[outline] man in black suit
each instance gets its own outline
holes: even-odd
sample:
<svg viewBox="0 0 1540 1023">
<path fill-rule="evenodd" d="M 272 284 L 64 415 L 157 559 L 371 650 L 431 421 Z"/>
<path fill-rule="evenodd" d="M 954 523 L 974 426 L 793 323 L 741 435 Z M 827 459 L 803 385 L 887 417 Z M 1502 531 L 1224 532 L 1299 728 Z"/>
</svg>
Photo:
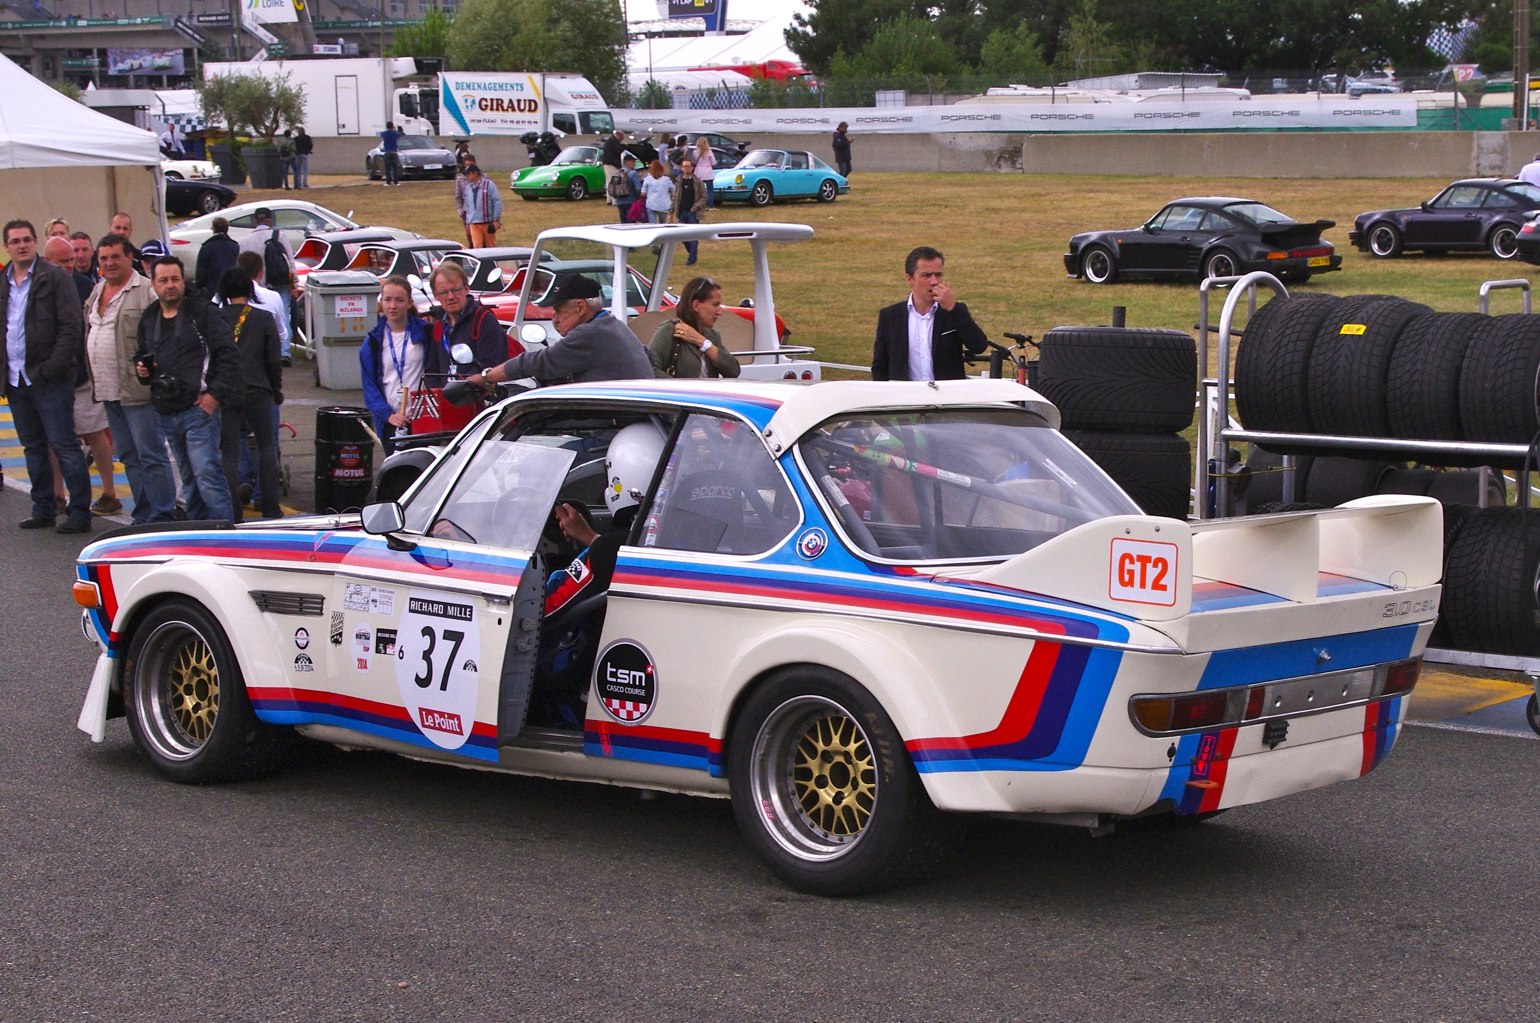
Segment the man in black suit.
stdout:
<svg viewBox="0 0 1540 1023">
<path fill-rule="evenodd" d="M 987 336 L 971 317 L 965 304 L 957 301 L 951 286 L 943 281 L 944 255 L 935 249 L 923 245 L 909 252 L 904 269 L 911 293 L 905 301 L 883 308 L 879 313 L 872 364 L 873 380 L 923 380 L 962 379 L 965 375 L 963 350 L 976 354 L 986 350 Z"/>
</svg>

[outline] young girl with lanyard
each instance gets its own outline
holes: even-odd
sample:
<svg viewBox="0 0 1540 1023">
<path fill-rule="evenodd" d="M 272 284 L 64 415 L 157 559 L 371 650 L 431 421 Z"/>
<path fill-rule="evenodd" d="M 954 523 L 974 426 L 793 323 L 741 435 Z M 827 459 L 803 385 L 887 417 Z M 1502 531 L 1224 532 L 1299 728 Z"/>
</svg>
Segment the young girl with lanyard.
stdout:
<svg viewBox="0 0 1540 1023">
<path fill-rule="evenodd" d="M 383 281 L 379 302 L 381 314 L 374 328 L 367 334 L 360 351 L 361 378 L 365 401 L 387 456 L 393 452 L 398 434 L 404 435 L 411 427 L 406 413 L 406 400 L 410 392 L 421 387 L 428 357 L 428 343 L 431 336 L 431 326 L 418 316 L 411 295 L 411 285 L 404 277 L 392 276 Z"/>
</svg>

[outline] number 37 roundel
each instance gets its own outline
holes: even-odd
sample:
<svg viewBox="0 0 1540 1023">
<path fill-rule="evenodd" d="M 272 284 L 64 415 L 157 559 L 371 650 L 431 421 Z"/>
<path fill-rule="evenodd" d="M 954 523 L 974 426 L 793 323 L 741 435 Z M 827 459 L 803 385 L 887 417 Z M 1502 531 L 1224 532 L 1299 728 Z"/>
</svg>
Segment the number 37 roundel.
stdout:
<svg viewBox="0 0 1540 1023">
<path fill-rule="evenodd" d="M 480 646 L 475 605 L 415 591 L 408 599 L 407 609 L 399 624 L 396 657 L 396 682 L 402 701 L 422 735 L 443 749 L 457 749 L 468 740 L 475 718 L 478 689 L 478 662 Z"/>
</svg>

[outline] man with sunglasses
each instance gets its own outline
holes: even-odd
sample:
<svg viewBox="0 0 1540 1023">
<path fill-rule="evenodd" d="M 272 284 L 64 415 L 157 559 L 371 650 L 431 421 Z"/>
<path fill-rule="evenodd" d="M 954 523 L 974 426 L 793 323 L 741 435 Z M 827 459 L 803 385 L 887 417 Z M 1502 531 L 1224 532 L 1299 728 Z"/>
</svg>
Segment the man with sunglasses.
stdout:
<svg viewBox="0 0 1540 1023">
<path fill-rule="evenodd" d="M 429 281 L 433 296 L 441 311 L 434 321 L 433 336 L 426 372 L 430 378 L 436 376 L 440 366 L 449 366 L 448 354 L 456 344 L 465 344 L 471 349 L 478 369 L 497 365 L 508 359 L 509 345 L 507 335 L 491 309 L 481 304 L 469 291 L 467 275 L 460 263 L 445 261 L 432 271 Z M 443 380 L 430 380 L 430 386 L 440 386 Z M 433 352 L 435 348 L 444 354 L 442 358 Z"/>
</svg>

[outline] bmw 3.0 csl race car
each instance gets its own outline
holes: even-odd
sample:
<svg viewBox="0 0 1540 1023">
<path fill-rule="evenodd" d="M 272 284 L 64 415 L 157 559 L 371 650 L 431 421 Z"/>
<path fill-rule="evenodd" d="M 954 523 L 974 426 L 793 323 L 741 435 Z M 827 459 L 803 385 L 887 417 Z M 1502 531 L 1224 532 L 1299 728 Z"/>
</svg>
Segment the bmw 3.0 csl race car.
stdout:
<svg viewBox="0 0 1540 1023">
<path fill-rule="evenodd" d="M 1438 502 L 1417 497 L 1370 497 L 1333 510 L 1195 523 L 1147 516 L 1058 430 L 1056 408 L 1015 382 L 732 384 L 701 380 L 572 385 L 532 390 L 482 412 L 401 499 L 351 516 L 119 530 L 82 551 L 75 590 L 88 635 L 102 648 L 79 724 L 100 742 L 108 718 L 125 713 L 134 741 L 165 777 L 195 784 L 273 770 L 296 736 L 466 766 L 730 798 L 745 838 L 779 877 L 805 892 L 848 893 L 895 883 L 934 863 L 949 831 L 939 812 L 975 812 L 1106 829 L 1123 818 L 1155 814 L 1195 817 L 1361 776 L 1380 763 L 1397 737 L 1439 597 L 1441 518 Z"/>
</svg>

